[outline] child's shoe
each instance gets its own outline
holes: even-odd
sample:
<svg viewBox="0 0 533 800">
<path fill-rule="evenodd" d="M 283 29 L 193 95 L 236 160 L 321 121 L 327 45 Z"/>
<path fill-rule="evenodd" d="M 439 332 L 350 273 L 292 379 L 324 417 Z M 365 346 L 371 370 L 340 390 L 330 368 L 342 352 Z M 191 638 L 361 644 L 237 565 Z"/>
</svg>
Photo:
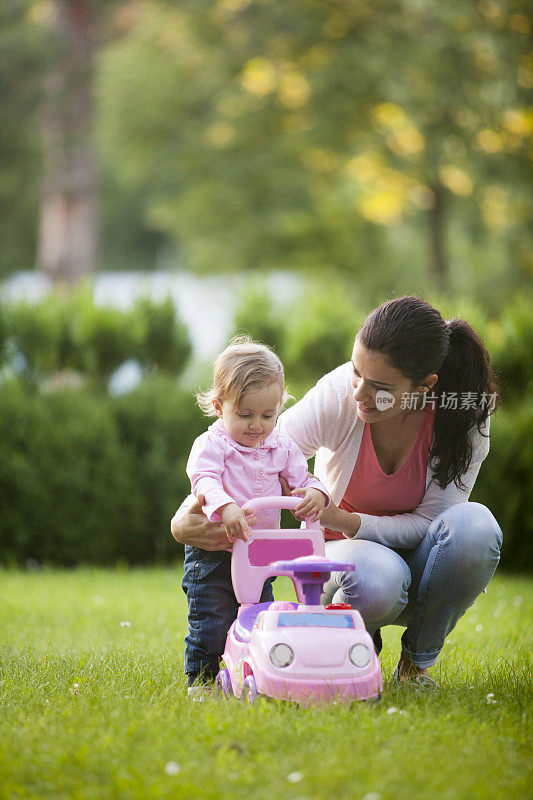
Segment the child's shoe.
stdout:
<svg viewBox="0 0 533 800">
<path fill-rule="evenodd" d="M 196 702 L 203 702 L 207 699 L 212 695 L 212 686 L 209 684 L 196 684 L 198 685 L 189 686 L 187 692 L 188 697 L 191 701 Z"/>
</svg>

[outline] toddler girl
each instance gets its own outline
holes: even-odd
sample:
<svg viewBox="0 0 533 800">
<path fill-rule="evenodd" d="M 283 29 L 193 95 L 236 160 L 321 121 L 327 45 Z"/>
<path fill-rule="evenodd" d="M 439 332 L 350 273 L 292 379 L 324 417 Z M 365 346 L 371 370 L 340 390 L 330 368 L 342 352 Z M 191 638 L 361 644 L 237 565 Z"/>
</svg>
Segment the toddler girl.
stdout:
<svg viewBox="0 0 533 800">
<path fill-rule="evenodd" d="M 274 430 L 277 418 L 289 396 L 285 390 L 283 365 L 272 350 L 245 337 L 238 337 L 215 359 L 213 389 L 197 395 L 198 404 L 207 416 L 218 416 L 217 421 L 194 442 L 187 465 L 193 495 L 205 497 L 204 511 L 210 521 L 222 521 L 230 543 L 238 537 L 246 541 L 251 525 L 256 524 L 260 529 L 280 527 L 280 511 L 276 509 L 265 510 L 254 515 L 242 507 L 252 497 L 282 495 L 280 476 L 285 478 L 294 495 L 301 495 L 302 499 L 294 513 L 300 520 L 309 517 L 318 520 L 330 497 L 320 482 L 309 474 L 306 459 L 291 439 Z M 225 551 L 210 552 L 186 545 L 183 584 L 189 604 L 189 632 L 186 638 L 185 667 L 190 687 L 197 679 L 209 680 L 216 675 L 228 628 L 237 615 L 238 605 L 231 583 L 231 555 Z M 261 601 L 273 600 L 270 580 L 265 584 Z"/>
</svg>

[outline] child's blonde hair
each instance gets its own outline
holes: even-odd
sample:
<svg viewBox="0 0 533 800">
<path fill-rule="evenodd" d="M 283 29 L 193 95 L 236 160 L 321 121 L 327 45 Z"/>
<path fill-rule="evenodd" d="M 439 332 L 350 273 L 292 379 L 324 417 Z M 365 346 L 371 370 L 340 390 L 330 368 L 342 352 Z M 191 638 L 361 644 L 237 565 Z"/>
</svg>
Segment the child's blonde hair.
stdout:
<svg viewBox="0 0 533 800">
<path fill-rule="evenodd" d="M 214 402 L 221 403 L 231 399 L 235 412 L 239 407 L 242 398 L 247 392 L 261 389 L 265 385 L 276 383 L 280 385 L 281 400 L 279 410 L 283 408 L 288 399 L 293 397 L 285 390 L 284 369 L 281 361 L 269 346 L 253 341 L 249 336 L 238 336 L 233 338 L 227 348 L 217 356 L 214 365 L 213 387 L 207 391 L 197 393 L 196 398 L 198 405 L 207 416 L 215 416 Z"/>
</svg>

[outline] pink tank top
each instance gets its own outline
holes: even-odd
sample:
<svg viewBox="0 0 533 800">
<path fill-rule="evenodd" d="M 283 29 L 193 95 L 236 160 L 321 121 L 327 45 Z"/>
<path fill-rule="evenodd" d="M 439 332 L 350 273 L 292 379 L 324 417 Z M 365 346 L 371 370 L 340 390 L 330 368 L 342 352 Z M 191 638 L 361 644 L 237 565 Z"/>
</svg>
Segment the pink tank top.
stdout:
<svg viewBox="0 0 533 800">
<path fill-rule="evenodd" d="M 379 516 L 392 515 L 412 511 L 420 504 L 425 493 L 427 468 L 435 418 L 435 412 L 429 409 L 424 416 L 416 441 L 407 459 L 395 473 L 388 475 L 381 469 L 374 448 L 371 436 L 371 426 L 365 422 L 360 448 L 355 466 L 343 498 L 338 507 L 349 512 L 358 512 Z M 344 538 L 341 533 L 325 529 L 325 536 L 327 540 Z"/>
</svg>

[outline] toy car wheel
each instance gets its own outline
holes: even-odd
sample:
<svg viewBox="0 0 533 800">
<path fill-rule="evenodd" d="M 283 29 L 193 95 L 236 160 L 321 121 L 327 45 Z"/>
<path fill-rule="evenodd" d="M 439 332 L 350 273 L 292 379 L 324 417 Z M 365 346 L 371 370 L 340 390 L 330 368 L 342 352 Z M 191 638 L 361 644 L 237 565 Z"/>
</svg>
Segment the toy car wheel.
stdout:
<svg viewBox="0 0 533 800">
<path fill-rule="evenodd" d="M 244 701 L 253 706 L 256 703 L 258 696 L 255 679 L 253 675 L 248 675 L 245 679 L 243 685 L 243 691 L 242 696 Z"/>
<path fill-rule="evenodd" d="M 223 669 L 219 671 L 216 679 L 215 688 L 217 694 L 224 696 L 227 700 L 232 696 L 233 692 L 230 678 L 228 669 Z"/>
</svg>

